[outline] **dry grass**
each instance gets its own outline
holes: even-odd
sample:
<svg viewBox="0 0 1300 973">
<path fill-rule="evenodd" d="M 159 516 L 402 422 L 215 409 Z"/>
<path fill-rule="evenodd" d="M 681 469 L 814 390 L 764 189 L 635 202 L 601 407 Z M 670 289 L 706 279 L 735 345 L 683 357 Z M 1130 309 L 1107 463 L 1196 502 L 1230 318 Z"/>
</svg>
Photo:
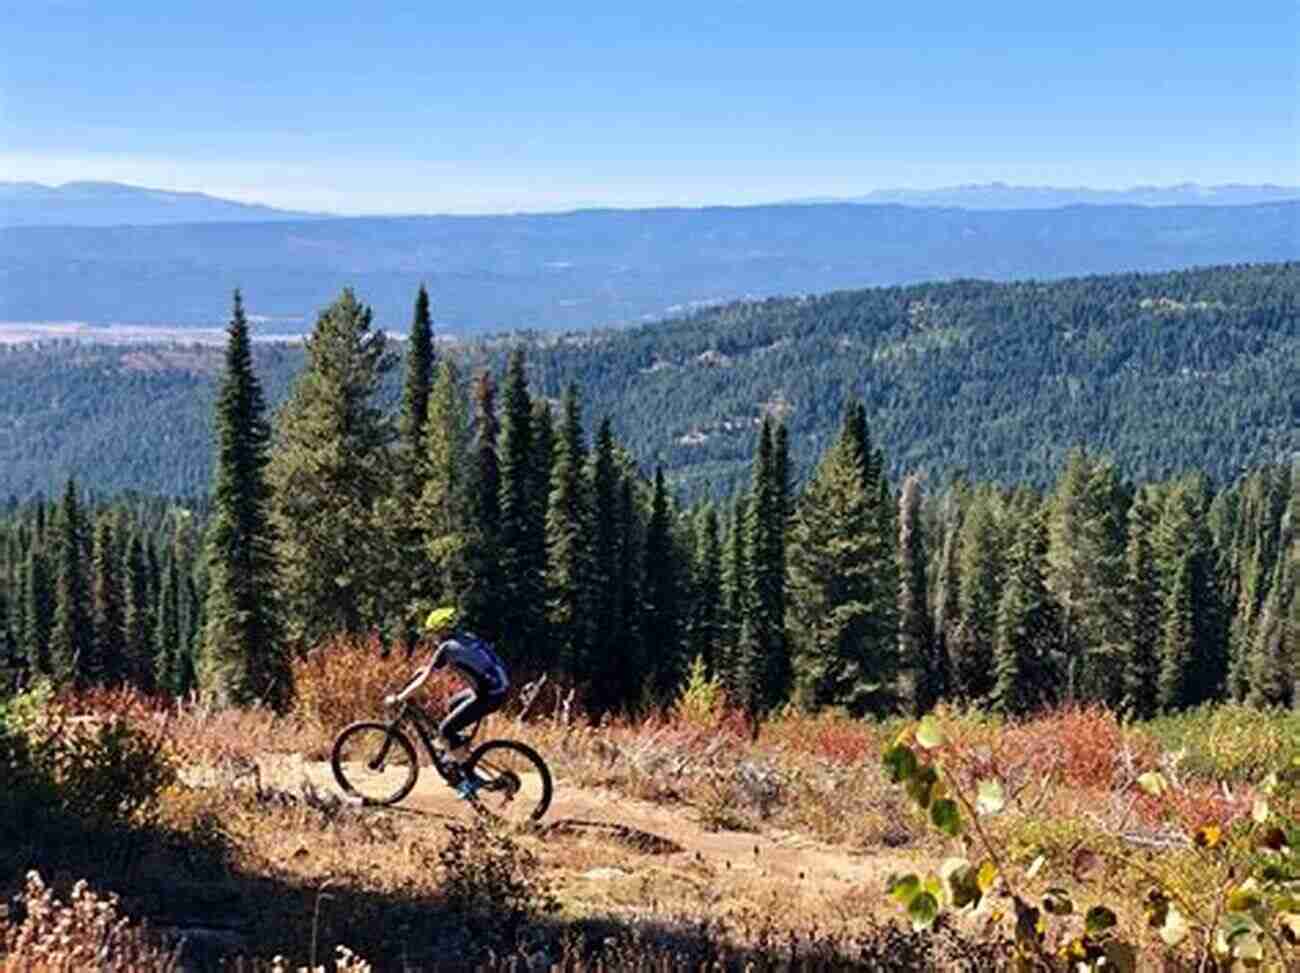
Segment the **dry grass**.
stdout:
<svg viewBox="0 0 1300 973">
<path fill-rule="evenodd" d="M 920 820 L 879 771 L 879 753 L 903 725 L 787 712 L 755 733 L 741 716 L 721 710 L 591 724 L 570 692 L 548 685 L 523 708 L 518 702 L 491 719 L 485 735 L 519 738 L 545 755 L 560 789 L 609 794 L 615 819 L 620 802 L 644 801 L 706 832 L 753 835 L 769 848 L 781 843 L 853 864 L 853 880 L 812 879 L 773 867 L 762 855 L 656 854 L 657 847 L 631 845 L 614 829 L 576 827 L 513 838 L 512 853 L 532 860 L 561 912 L 526 916 L 512 932 L 510 948 L 576 963 L 600 947 L 609 959 L 680 954 L 695 961 L 748 948 L 771 958 L 790 948 L 803 957 L 866 956 L 881 943 L 894 942 L 897 956 L 920 956 L 921 944 L 879 925 L 896 914 L 883 893 L 884 870 L 904 857 L 924 871 L 955 850 Z M 401 652 L 384 655 L 375 644 L 338 641 L 297 662 L 298 703 L 287 717 L 149 700 L 121 693 L 62 699 L 67 711 L 112 712 L 164 730 L 170 755 L 187 766 L 183 781 L 164 796 L 160 841 L 111 884 L 134 913 L 166 925 L 184 918 L 179 912 L 219 914 L 228 909 L 249 956 L 288 956 L 282 967 L 317 963 L 342 942 L 386 969 L 435 969 L 457 955 L 478 955 L 491 936 L 465 922 L 448 896 L 448 821 L 419 810 L 360 811 L 298 790 L 301 761 L 324 758 L 336 731 L 351 720 L 379 715 L 381 696 L 405 682 L 414 663 Z M 1003 782 L 1009 806 L 987 826 L 1015 866 L 1043 854 L 1049 864 L 1029 892 L 1061 883 L 1087 904 L 1094 877 L 1072 875 L 1080 848 L 1134 850 L 1195 882 L 1196 858 L 1183 847 L 1192 828 L 1211 822 L 1226 826 L 1250 813 L 1254 792 L 1246 778 L 1226 787 L 1200 772 L 1179 773 L 1179 761 L 1147 730 L 1125 726 L 1103 709 L 1067 709 L 1011 724 L 949 710 L 937 714 L 951 741 L 942 757 L 967 785 L 992 776 Z M 1168 775 L 1174 790 L 1160 805 L 1133 786 L 1139 774 L 1158 767 Z M 1224 727 L 1220 750 L 1241 765 L 1250 744 Z M 1103 880 L 1114 889 L 1138 889 L 1143 875 L 1116 867 Z M 1137 909 L 1120 916 L 1124 929 L 1143 943 L 1151 938 Z M 443 682 L 423 692 L 436 701 L 455 687 Z M 970 969 L 997 969 L 991 953 Z M 67 890 L 77 875 L 65 873 L 55 882 Z"/>
</svg>

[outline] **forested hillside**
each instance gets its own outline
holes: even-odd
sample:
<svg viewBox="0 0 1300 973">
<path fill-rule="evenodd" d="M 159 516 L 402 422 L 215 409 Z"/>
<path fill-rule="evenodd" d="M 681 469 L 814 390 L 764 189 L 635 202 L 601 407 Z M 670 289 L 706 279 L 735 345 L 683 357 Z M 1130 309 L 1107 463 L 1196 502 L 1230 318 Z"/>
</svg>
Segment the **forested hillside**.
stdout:
<svg viewBox="0 0 1300 973">
<path fill-rule="evenodd" d="M 1199 469 L 1220 483 L 1257 464 L 1284 462 L 1300 450 L 1300 264 L 1288 263 L 1013 284 L 963 282 L 738 303 L 638 329 L 550 336 L 526 334 L 438 345 L 470 374 L 483 366 L 500 375 L 510 346 L 527 348 L 529 376 L 537 393 L 556 401 L 570 380 L 584 389 L 590 426 L 605 415 L 640 464 L 663 463 L 670 486 L 686 495 L 725 495 L 747 477 L 757 423 L 767 413 L 785 422 L 795 474 L 802 477 L 833 436 L 846 401 L 862 399 L 893 476 L 923 471 L 940 484 L 960 470 L 975 479 L 1043 486 L 1055 480 L 1069 447 L 1082 444 L 1113 457 L 1121 476 L 1141 481 Z M 221 365 L 220 349 L 193 345 L 99 347 L 85 343 L 0 348 L 0 495 L 55 494 L 69 475 L 93 490 L 200 495 L 211 483 L 213 384 Z M 254 344 L 253 355 L 271 405 L 281 402 L 304 358 L 301 346 Z M 391 375 L 378 393 L 391 403 L 398 391 Z"/>
<path fill-rule="evenodd" d="M 789 701 L 809 710 L 840 706 L 855 714 L 925 711 L 942 699 L 1016 715 L 1061 702 L 1092 700 L 1140 717 L 1227 698 L 1263 706 L 1294 703 L 1300 641 L 1300 480 L 1293 465 L 1261 466 L 1218 486 L 1199 473 L 1127 482 L 1104 454 L 1074 449 L 1048 490 L 969 479 L 929 487 L 915 474 L 900 479 L 863 403 L 846 401 L 811 470 L 797 482 L 789 459 L 797 434 L 769 415 L 747 433 L 755 447 L 745 484 L 720 503 L 679 504 L 670 495 L 661 469 L 640 470 L 604 420 L 588 435 L 583 389 L 571 383 L 555 406 L 530 383 L 526 349 L 515 348 L 499 381 L 486 371 L 473 378 L 433 348 L 426 301 L 418 301 L 408 357 L 401 369 L 366 307 L 347 291 L 319 319 L 291 394 L 271 420 L 237 302 L 214 408 L 218 464 L 211 501 L 201 507 L 120 497 L 91 500 L 69 479 L 58 501 L 15 506 L 0 522 L 0 652 L 29 674 L 82 685 L 108 683 L 285 707 L 293 696 L 290 658 L 340 634 L 409 640 L 432 605 L 455 603 L 465 625 L 492 638 L 521 674 L 544 672 L 579 691 L 591 714 L 666 705 L 688 679 L 758 719 Z M 386 401 L 383 388 L 400 378 L 400 396 Z"/>
<path fill-rule="evenodd" d="M 580 336 L 543 347 L 535 355 L 544 387 L 555 388 L 572 379 L 588 389 L 593 412 L 613 415 L 616 429 L 639 457 L 656 456 L 681 481 L 711 478 L 729 490 L 750 455 L 753 429 L 764 412 L 783 419 L 790 431 L 795 466 L 804 470 L 827 443 L 845 401 L 861 397 L 895 474 L 922 470 L 942 480 L 956 471 L 1005 483 L 1045 484 L 1053 480 L 1069 447 L 1082 444 L 1111 455 L 1124 475 L 1142 480 L 1197 468 L 1220 480 L 1254 464 L 1283 461 L 1300 451 L 1300 264 L 1285 264 L 1081 278 L 1051 283 L 957 282 L 738 304 L 593 340 Z"/>
</svg>

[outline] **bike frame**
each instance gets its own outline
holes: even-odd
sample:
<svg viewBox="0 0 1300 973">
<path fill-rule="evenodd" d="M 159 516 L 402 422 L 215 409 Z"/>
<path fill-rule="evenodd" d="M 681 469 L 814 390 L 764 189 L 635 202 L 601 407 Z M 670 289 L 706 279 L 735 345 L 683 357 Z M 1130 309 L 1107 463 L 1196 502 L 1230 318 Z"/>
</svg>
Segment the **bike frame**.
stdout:
<svg viewBox="0 0 1300 973">
<path fill-rule="evenodd" d="M 434 742 L 440 735 L 437 725 L 431 716 L 418 704 L 409 699 L 403 701 L 392 721 L 388 723 L 389 736 L 374 762 L 378 766 L 386 759 L 393 733 L 401 729 L 404 724 L 409 723 L 413 726 L 433 765 L 443 779 L 450 783 L 450 778 L 445 765 Z M 467 744 L 472 743 L 478 732 L 482 722 L 481 718 L 473 723 L 467 739 Z"/>
</svg>

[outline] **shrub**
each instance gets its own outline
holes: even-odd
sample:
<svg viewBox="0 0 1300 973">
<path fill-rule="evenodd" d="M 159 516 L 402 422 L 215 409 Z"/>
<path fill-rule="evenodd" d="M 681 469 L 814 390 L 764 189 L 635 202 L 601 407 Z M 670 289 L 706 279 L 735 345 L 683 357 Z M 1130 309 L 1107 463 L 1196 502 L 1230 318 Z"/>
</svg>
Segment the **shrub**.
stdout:
<svg viewBox="0 0 1300 973">
<path fill-rule="evenodd" d="M 294 661 L 295 716 L 332 731 L 359 719 L 374 718 L 380 711 L 380 704 L 384 695 L 397 690 L 409 680 L 417 666 L 426 661 L 428 656 L 409 652 L 401 644 L 386 650 L 377 637 L 362 638 L 337 636 Z M 434 674 L 421 692 L 424 699 L 436 699 L 455 688 L 455 678 L 444 670 Z"/>
<path fill-rule="evenodd" d="M 123 836 L 155 822 L 162 793 L 176 778 L 174 763 L 165 751 L 165 724 L 136 724 L 127 716 L 115 713 L 92 717 L 73 716 L 42 686 L 11 701 L 0 715 L 0 768 L 6 784 L 0 791 L 0 819 L 14 823 L 30 849 L 50 851 L 55 844 L 67 841 L 77 845 L 82 834 Z"/>
<path fill-rule="evenodd" d="M 901 786 L 937 831 L 955 840 L 965 836 L 964 852 L 983 856 L 972 861 L 961 855 L 948 858 L 935 875 L 894 875 L 888 883 L 888 894 L 906 909 L 915 929 L 931 928 L 944 912 L 985 918 L 989 929 L 995 928 L 993 916 L 1004 912 L 987 904 L 999 894 L 1010 900 L 1008 940 L 1014 947 L 1019 969 L 1072 971 L 1137 970 L 1138 947 L 1124 937 L 1116 908 L 1142 909 L 1148 927 L 1158 934 L 1167 969 L 1187 968 L 1179 962 L 1188 959 L 1199 969 L 1223 968 L 1280 971 L 1295 969 L 1300 958 L 1300 824 L 1289 814 L 1294 778 L 1300 776 L 1300 759 L 1268 777 L 1247 818 L 1228 824 L 1210 820 L 1185 834 L 1187 853 L 1151 860 L 1119 847 L 1074 845 L 1071 877 L 1095 903 L 1079 918 L 1072 892 L 1062 884 L 1048 888 L 1036 905 L 1028 889 L 1047 859 L 1041 856 L 1023 873 L 1012 873 L 1006 849 L 980 819 L 1002 812 L 1006 802 L 1002 782 L 992 777 L 970 785 L 947 767 L 955 750 L 939 722 L 928 716 L 914 730 L 904 731 L 882 755 L 886 777 Z M 1129 891 L 1097 878 L 1102 860 L 1138 876 L 1147 887 L 1145 896 Z M 1170 781 L 1159 771 L 1145 771 L 1134 782 L 1149 797 L 1161 802 L 1171 794 Z M 1188 854 L 1196 857 L 1195 867 L 1187 867 Z M 1168 817 L 1177 818 L 1177 809 L 1169 807 Z"/>
<path fill-rule="evenodd" d="M 60 970 L 95 969 L 107 972 L 175 969 L 178 948 L 164 943 L 143 925 L 132 925 L 129 919 L 119 913 L 117 896 L 96 894 L 83 880 L 74 884 L 67 904 L 58 899 L 35 870 L 27 874 L 25 891 L 19 898 L 19 908 L 26 916 L 17 924 L 4 931 L 2 969 L 35 973 Z"/>
<path fill-rule="evenodd" d="M 721 714 L 726 704 L 725 690 L 719 676 L 708 674 L 703 657 L 697 654 L 692 662 L 685 681 L 672 708 L 673 719 L 694 725 L 704 724 L 713 725 Z"/>
<path fill-rule="evenodd" d="M 1284 765 L 1300 751 L 1300 712 L 1280 709 L 1258 709 L 1241 705 L 1220 704 L 1202 706 L 1174 715 L 1161 717 L 1144 724 L 1142 728 L 1168 750 L 1181 753 L 1178 768 L 1181 775 L 1219 782 L 1259 782 L 1275 767 Z"/>
<path fill-rule="evenodd" d="M 480 814 L 468 825 L 449 824 L 450 839 L 440 853 L 443 880 L 442 893 L 449 908 L 462 915 L 467 922 L 481 927 L 478 931 L 503 943 L 510 943 L 523 924 L 535 916 L 556 911 L 560 907 L 543 873 L 540 859 L 504 828 Z"/>
</svg>

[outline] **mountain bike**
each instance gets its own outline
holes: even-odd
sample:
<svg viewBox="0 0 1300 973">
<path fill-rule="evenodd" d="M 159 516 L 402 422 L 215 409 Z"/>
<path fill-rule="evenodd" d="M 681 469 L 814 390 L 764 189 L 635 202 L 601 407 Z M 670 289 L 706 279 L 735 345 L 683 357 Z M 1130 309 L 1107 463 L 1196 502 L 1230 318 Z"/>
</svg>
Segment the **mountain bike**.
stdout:
<svg viewBox="0 0 1300 973">
<path fill-rule="evenodd" d="M 547 765 L 536 751 L 521 742 L 507 739 L 488 740 L 472 750 L 468 758 L 457 766 L 443 748 L 437 723 L 424 708 L 409 697 L 428 677 L 428 670 L 421 670 L 402 691 L 385 697 L 384 704 L 395 711 L 390 722 L 360 721 L 343 728 L 335 739 L 330 762 L 336 782 L 347 795 L 369 806 L 392 806 L 406 797 L 415 786 L 421 765 L 407 728 L 412 727 L 436 771 L 451 788 L 468 777 L 474 788 L 468 800 L 476 810 L 516 824 L 538 821 L 548 809 L 552 795 L 552 779 Z M 482 719 L 474 723 L 468 737 L 470 745 L 480 729 Z"/>
</svg>

